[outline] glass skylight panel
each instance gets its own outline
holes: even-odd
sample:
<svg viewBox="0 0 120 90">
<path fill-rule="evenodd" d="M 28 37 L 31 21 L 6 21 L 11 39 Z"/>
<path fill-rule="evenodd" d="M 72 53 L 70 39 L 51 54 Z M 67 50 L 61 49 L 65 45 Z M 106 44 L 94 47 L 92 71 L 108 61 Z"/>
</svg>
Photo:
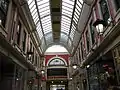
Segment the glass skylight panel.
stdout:
<svg viewBox="0 0 120 90">
<path fill-rule="evenodd" d="M 70 23 L 64 22 L 65 23 L 61 23 L 61 27 L 63 27 L 63 25 L 71 26 L 70 25 Z"/>
<path fill-rule="evenodd" d="M 41 22 L 43 29 L 44 34 L 46 34 L 52 32 L 51 18 L 50 13 L 50 7 L 49 0 L 37 0 L 38 7 L 40 15 L 41 21 Z M 52 37 L 52 36 L 51 35 L 51 37 Z"/>
<path fill-rule="evenodd" d="M 78 22 L 80 15 L 83 2 L 83 0 L 78 0 L 80 1 L 77 0 L 75 7 L 75 11 L 72 13 L 74 13 L 73 16 L 72 22 L 73 21 L 72 23 L 70 35 L 70 38 L 73 40 L 75 32 Z"/>
<path fill-rule="evenodd" d="M 50 1 L 48 0 L 36 0 L 37 3 L 35 3 L 35 0 L 27 0 L 31 14 L 33 18 L 33 20 L 36 26 L 36 29 L 40 38 L 41 40 L 42 38 L 42 47 L 43 45 L 42 49 L 43 48 L 47 47 L 44 45 L 48 42 L 45 42 L 44 38 L 41 37 L 46 36 L 45 34 L 52 32 L 51 15 L 50 17 L 51 13 L 50 15 Z M 49 40 L 50 39 L 49 41 L 51 40 L 51 42 L 52 40 L 52 33 L 51 35 L 51 39 L 50 38 L 49 36 Z"/>
<path fill-rule="evenodd" d="M 41 7 L 39 8 L 45 7 L 43 6 L 49 5 L 49 0 L 37 0 L 37 5 Z"/>
<path fill-rule="evenodd" d="M 39 9 L 39 12 L 44 12 L 45 10 L 49 10 L 49 6 L 45 6 L 44 8 Z"/>
<path fill-rule="evenodd" d="M 65 23 L 70 24 L 71 22 L 71 20 L 67 20 L 62 18 L 63 23 Z M 62 24 L 62 23 L 61 22 L 61 24 Z"/>
<path fill-rule="evenodd" d="M 37 1 L 37 5 L 45 5 L 47 2 L 49 5 L 49 0 L 35 0 Z"/>
<path fill-rule="evenodd" d="M 69 34 L 71 22 L 72 16 L 74 5 L 75 1 L 74 3 L 75 0 L 62 0 L 62 12 L 61 25 L 61 32 L 63 32 L 67 34 L 68 35 Z"/>
<path fill-rule="evenodd" d="M 66 10 L 70 12 L 71 12 L 71 8 L 63 6 L 62 6 L 64 10 Z"/>
<path fill-rule="evenodd" d="M 62 25 L 60 26 L 65 25 L 70 27 L 70 24 L 69 23 L 65 23 L 65 22 L 61 24 Z"/>
<path fill-rule="evenodd" d="M 29 8 L 31 9 L 35 4 L 35 1 L 33 1 L 33 2 L 29 4 Z"/>
<path fill-rule="evenodd" d="M 71 46 L 72 46 L 72 43 L 70 39 L 68 41 L 68 45 Z"/>
<path fill-rule="evenodd" d="M 78 16 L 77 15 L 74 15 L 75 20 L 78 21 L 80 19 L 76 17 Z M 80 15 L 79 14 L 79 16 L 80 16 Z"/>
<path fill-rule="evenodd" d="M 36 25 L 39 21 L 39 19 L 36 19 L 35 23 Z"/>
<path fill-rule="evenodd" d="M 70 0 L 62 0 L 62 2 L 68 5 L 73 5 L 74 7 L 74 2 L 75 0 L 74 1 Z"/>
<path fill-rule="evenodd" d="M 38 13 L 36 12 L 37 13 L 32 15 L 33 19 L 39 18 L 38 17 Z"/>
<path fill-rule="evenodd" d="M 47 28 L 43 26 L 44 32 L 44 34 L 46 34 L 50 32 L 52 32 L 52 31 L 51 27 L 50 27 L 46 29 Z"/>
<path fill-rule="evenodd" d="M 70 36 L 71 39 L 73 40 L 74 35 L 75 31 L 76 30 L 72 30 Z"/>
<path fill-rule="evenodd" d="M 62 17 L 62 21 L 65 21 L 70 22 L 72 20 L 69 18 Z"/>
<path fill-rule="evenodd" d="M 46 47 L 44 38 L 43 37 L 42 40 L 42 44 L 41 44 L 43 51 Z"/>
<path fill-rule="evenodd" d="M 63 32 L 67 34 L 68 36 L 70 27 L 68 28 L 61 26 L 61 32 Z"/>
<path fill-rule="evenodd" d="M 78 16 L 80 13 L 76 8 L 75 11 Z"/>
<path fill-rule="evenodd" d="M 75 32 L 75 28 L 73 27 L 72 26 L 71 33 L 74 33 Z"/>
<path fill-rule="evenodd" d="M 36 7 L 35 1 L 33 0 L 29 0 L 28 2 L 31 14 L 33 18 L 35 24 L 37 24 L 38 20 L 39 20 L 38 13 Z"/>
<path fill-rule="evenodd" d="M 65 32 L 61 31 L 61 33 L 66 33 L 68 36 L 68 32 L 69 33 L 67 29 L 63 29 L 64 31 Z"/>
<path fill-rule="evenodd" d="M 66 34 L 69 32 L 69 28 L 67 27 L 61 26 L 62 29 L 68 30 L 67 32 L 63 30 L 62 31 L 62 32 L 66 32 Z"/>
<path fill-rule="evenodd" d="M 34 1 L 32 0 L 28 0 L 28 5 Z"/>
<path fill-rule="evenodd" d="M 59 40 L 63 41 L 67 41 L 68 37 L 68 36 L 62 33 L 61 34 L 61 39 Z"/>
<path fill-rule="evenodd" d="M 44 4 L 49 2 L 49 0 L 36 0 L 38 4 Z"/>
<path fill-rule="evenodd" d="M 63 19 L 65 19 L 71 21 L 71 18 L 67 18 L 69 17 L 63 15 L 62 18 Z"/>
<path fill-rule="evenodd" d="M 43 9 L 47 7 L 49 7 L 49 2 L 42 5 L 39 5 L 39 9 Z"/>
<path fill-rule="evenodd" d="M 65 7 L 70 9 L 71 11 L 73 8 L 72 6 L 72 8 L 68 6 L 63 4 L 62 7 Z"/>
<path fill-rule="evenodd" d="M 52 24 L 51 26 L 51 20 L 50 16 L 48 16 L 46 17 L 41 19 L 44 32 L 44 34 L 51 32 L 52 32 L 52 26 L 51 28 Z M 48 23 L 45 23 L 46 22 Z"/>
<path fill-rule="evenodd" d="M 34 22 L 39 19 L 38 15 L 35 15 L 37 16 L 33 18 L 34 20 Z"/>
<path fill-rule="evenodd" d="M 50 14 L 50 10 L 47 9 L 47 10 L 40 12 L 40 16 L 41 15 L 47 16 L 45 15 Z"/>
<path fill-rule="evenodd" d="M 72 26 L 72 28 L 76 29 L 76 27 L 73 23 Z"/>
<path fill-rule="evenodd" d="M 40 39 L 43 37 L 42 28 L 41 30 L 40 22 L 38 23 L 36 28 L 39 35 Z"/>
<path fill-rule="evenodd" d="M 68 36 L 69 31 L 68 33 L 69 29 L 64 27 L 63 30 L 64 31 L 60 31 L 66 33 Z"/>
<path fill-rule="evenodd" d="M 46 23 L 42 23 L 42 25 L 50 25 L 50 22 L 44 22 Z"/>
<path fill-rule="evenodd" d="M 47 45 L 51 44 L 53 41 L 52 34 L 50 34 L 45 37 L 47 42 Z"/>
<path fill-rule="evenodd" d="M 77 22 L 75 18 L 73 18 L 73 20 L 77 25 Z"/>
<path fill-rule="evenodd" d="M 63 25 L 65 24 L 61 25 L 66 28 L 69 28 L 71 26 Z"/>
<path fill-rule="evenodd" d="M 32 8 L 30 10 L 32 13 L 36 8 L 35 3 Z"/>
<path fill-rule="evenodd" d="M 76 7 L 80 12 L 81 10 L 81 5 L 80 7 L 77 3 Z"/>
<path fill-rule="evenodd" d="M 33 20 L 38 14 L 36 9 L 31 13 L 33 17 Z"/>
<path fill-rule="evenodd" d="M 67 36 L 69 32 L 69 28 L 67 28 L 63 27 L 61 32 L 63 32 L 67 34 Z"/>
<path fill-rule="evenodd" d="M 77 0 L 77 4 L 81 7 L 82 7 L 83 1 L 84 0 Z"/>
<path fill-rule="evenodd" d="M 75 13 L 76 18 L 80 19 L 78 18 L 81 16 Z"/>
<path fill-rule="evenodd" d="M 73 13 L 68 11 L 64 9 L 62 10 L 62 14 L 63 14 L 71 16 L 72 14 Z"/>
<path fill-rule="evenodd" d="M 37 16 L 33 19 L 35 23 L 36 24 L 39 19 L 39 17 Z"/>
</svg>

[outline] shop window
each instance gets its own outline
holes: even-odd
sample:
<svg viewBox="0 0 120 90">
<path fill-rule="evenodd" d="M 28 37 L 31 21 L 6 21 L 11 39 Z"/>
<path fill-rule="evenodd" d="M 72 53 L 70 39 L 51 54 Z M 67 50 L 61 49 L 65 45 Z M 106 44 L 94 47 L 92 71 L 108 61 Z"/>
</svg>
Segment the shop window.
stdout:
<svg viewBox="0 0 120 90">
<path fill-rule="evenodd" d="M 95 32 L 93 24 L 93 21 L 91 21 L 90 24 L 90 31 L 92 44 L 96 43 L 95 42 Z"/>
<path fill-rule="evenodd" d="M 115 0 L 116 8 L 117 11 L 120 7 L 120 0 Z"/>
<path fill-rule="evenodd" d="M 5 23 L 7 15 L 8 8 L 9 0 L 0 0 L 0 20 L 2 21 L 0 21 L 3 27 L 5 27 Z"/>
<path fill-rule="evenodd" d="M 98 78 L 98 68 L 97 64 L 93 64 L 90 68 L 87 69 L 88 77 L 89 86 L 89 90 L 100 90 Z"/>
<path fill-rule="evenodd" d="M 101 0 L 100 3 L 101 11 L 103 16 L 104 24 L 105 26 L 109 24 L 110 22 L 110 15 L 108 9 L 107 3 L 106 0 Z"/>
<path fill-rule="evenodd" d="M 87 47 L 87 51 L 89 51 L 90 47 L 90 39 L 88 31 L 88 29 L 85 34 L 86 34 L 86 41 Z"/>
<path fill-rule="evenodd" d="M 112 86 L 117 85 L 116 82 L 116 78 L 115 71 L 113 63 L 113 61 L 101 61 L 103 62 L 99 61 L 101 62 L 97 62 L 92 65 L 87 69 L 88 77 L 89 86 L 90 90 L 108 90 L 108 88 L 110 88 Z"/>
<path fill-rule="evenodd" d="M 15 86 L 14 84 L 15 88 L 15 89 L 19 90 L 23 90 L 24 86 L 24 84 L 25 78 L 24 80 L 25 76 L 24 78 L 25 70 L 24 69 L 18 66 L 17 65 L 15 71 L 16 69 L 15 73 L 15 78 L 14 76 L 15 80 Z"/>
<path fill-rule="evenodd" d="M 22 42 L 22 47 L 24 52 L 25 52 L 26 46 L 26 36 L 27 34 L 24 29 L 23 33 Z"/>
<path fill-rule="evenodd" d="M 19 46 L 20 44 L 20 40 L 21 28 L 21 24 L 19 20 L 17 27 L 17 31 L 16 35 L 17 41 L 16 42 Z"/>
<path fill-rule="evenodd" d="M 113 54 L 116 66 L 116 71 L 119 84 L 120 82 L 120 46 L 116 47 L 113 51 Z"/>
</svg>

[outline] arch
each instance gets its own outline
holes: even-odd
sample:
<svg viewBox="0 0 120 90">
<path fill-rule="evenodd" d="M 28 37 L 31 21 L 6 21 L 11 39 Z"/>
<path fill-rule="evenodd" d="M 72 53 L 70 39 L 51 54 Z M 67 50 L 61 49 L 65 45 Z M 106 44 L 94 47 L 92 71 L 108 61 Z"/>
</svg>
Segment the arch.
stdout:
<svg viewBox="0 0 120 90">
<path fill-rule="evenodd" d="M 65 62 L 61 59 L 59 58 L 55 58 L 51 60 L 48 64 L 48 66 L 65 66 Z"/>
<path fill-rule="evenodd" d="M 56 57 L 51 57 L 53 58 L 49 59 L 46 65 L 49 66 L 49 64 L 52 60 L 57 59 L 59 59 L 63 61 L 65 65 L 63 66 L 67 66 L 68 65 L 65 59 L 62 58 L 58 56 L 54 56 Z M 57 66 L 57 65 L 56 64 L 56 66 Z"/>
</svg>

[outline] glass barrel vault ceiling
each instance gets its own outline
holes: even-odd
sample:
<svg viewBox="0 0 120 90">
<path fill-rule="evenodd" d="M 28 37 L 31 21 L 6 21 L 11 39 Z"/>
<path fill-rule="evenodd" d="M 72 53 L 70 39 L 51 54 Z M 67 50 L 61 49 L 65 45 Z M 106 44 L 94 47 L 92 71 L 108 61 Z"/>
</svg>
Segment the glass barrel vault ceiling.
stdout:
<svg viewBox="0 0 120 90">
<path fill-rule="evenodd" d="M 34 22 L 36 26 L 36 29 L 39 35 L 39 37 L 42 43 L 41 42 L 41 47 L 44 52 L 48 47 L 50 44 L 54 44 L 53 39 L 52 25 L 51 16 L 52 18 L 51 13 L 51 9 L 50 5 L 51 1 L 50 3 L 51 0 L 27 0 L 28 5 Z M 65 46 L 68 50 L 68 51 L 73 49 L 73 42 L 72 44 L 75 34 L 76 29 L 77 31 L 77 26 L 81 12 L 81 11 L 83 4 L 83 0 L 61 0 L 62 5 L 61 12 L 62 10 L 61 15 L 61 25 L 60 29 L 61 27 L 60 34 L 61 32 L 60 36 L 60 40 L 59 42 Z M 68 47 L 70 48 L 67 48 Z"/>
</svg>

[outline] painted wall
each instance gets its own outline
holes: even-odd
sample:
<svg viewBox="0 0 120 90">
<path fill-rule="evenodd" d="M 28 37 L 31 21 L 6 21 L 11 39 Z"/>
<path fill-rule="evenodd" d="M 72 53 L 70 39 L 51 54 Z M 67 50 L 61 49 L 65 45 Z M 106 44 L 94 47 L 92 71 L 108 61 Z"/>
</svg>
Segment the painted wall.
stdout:
<svg viewBox="0 0 120 90">
<path fill-rule="evenodd" d="M 60 57 L 60 58 L 65 60 L 68 65 L 68 61 L 70 56 L 69 54 L 58 54 L 56 55 L 45 55 L 45 67 L 49 62 L 51 59 L 52 61 L 52 57 L 53 58 L 58 57 L 56 58 Z"/>
</svg>

